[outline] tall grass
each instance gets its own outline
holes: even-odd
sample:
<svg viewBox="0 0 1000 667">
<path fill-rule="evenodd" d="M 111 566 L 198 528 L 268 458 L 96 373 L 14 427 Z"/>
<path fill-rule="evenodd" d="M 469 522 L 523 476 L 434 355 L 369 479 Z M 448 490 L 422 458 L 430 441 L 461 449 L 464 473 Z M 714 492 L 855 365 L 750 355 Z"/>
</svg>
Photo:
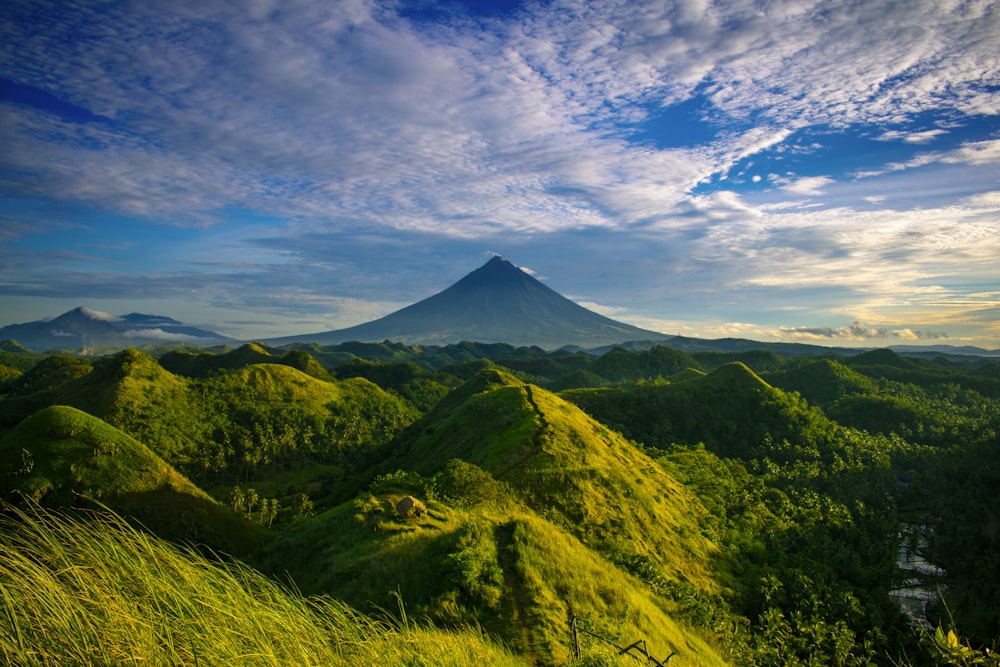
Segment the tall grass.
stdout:
<svg viewBox="0 0 1000 667">
<path fill-rule="evenodd" d="M 37 509 L 19 510 L 7 506 L 7 515 L 0 519 L 0 653 L 9 665 L 106 665 L 110 664 L 267 665 L 521 665 L 525 664 L 475 632 L 451 633 L 412 623 L 401 609 L 397 616 L 375 621 L 330 598 L 307 598 L 279 586 L 251 568 L 238 563 L 220 563 L 138 531 L 111 513 L 92 513 L 86 519 Z"/>
</svg>

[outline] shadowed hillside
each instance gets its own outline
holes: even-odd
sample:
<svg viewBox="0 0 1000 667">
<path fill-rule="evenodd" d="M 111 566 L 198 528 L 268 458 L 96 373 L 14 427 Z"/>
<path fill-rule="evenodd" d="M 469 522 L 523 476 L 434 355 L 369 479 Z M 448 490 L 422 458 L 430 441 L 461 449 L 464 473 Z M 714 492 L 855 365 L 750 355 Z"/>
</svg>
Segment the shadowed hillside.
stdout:
<svg viewBox="0 0 1000 667">
<path fill-rule="evenodd" d="M 290 366 L 319 379 L 328 380 L 332 379 L 328 371 L 305 350 L 293 349 L 279 355 L 273 353 L 256 343 L 249 343 L 229 352 L 214 354 L 206 352 L 196 353 L 185 351 L 173 351 L 163 355 L 159 360 L 160 365 L 172 373 L 194 378 L 204 378 L 220 370 L 234 370 L 253 364 L 270 363 Z"/>
<path fill-rule="evenodd" d="M 5 497 L 16 500 L 22 497 L 51 506 L 86 506 L 92 499 L 125 516 L 137 520 L 165 538 L 208 544 L 214 549 L 247 555 L 271 536 L 267 530 L 246 521 L 218 504 L 144 445 L 97 418 L 71 407 L 53 406 L 42 410 L 24 421 L 0 440 L 0 478 Z"/>
<path fill-rule="evenodd" d="M 578 405 L 602 422 L 649 447 L 668 449 L 673 443 L 694 445 L 701 442 L 718 454 L 744 459 L 778 455 L 770 445 L 787 441 L 793 446 L 813 450 L 822 443 L 828 442 L 837 426 L 817 410 L 795 395 L 773 388 L 741 363 L 728 363 L 706 375 L 667 385 L 655 386 L 650 385 L 590 390 L 571 390 L 561 394 L 568 400 Z M 796 457 L 794 450 L 779 455 Z"/>
</svg>

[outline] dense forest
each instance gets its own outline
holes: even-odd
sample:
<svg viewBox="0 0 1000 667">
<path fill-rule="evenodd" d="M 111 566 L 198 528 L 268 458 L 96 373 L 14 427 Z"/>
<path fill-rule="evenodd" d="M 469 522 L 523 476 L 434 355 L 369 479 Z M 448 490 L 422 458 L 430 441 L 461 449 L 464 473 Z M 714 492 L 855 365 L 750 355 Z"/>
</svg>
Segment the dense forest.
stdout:
<svg viewBox="0 0 1000 667">
<path fill-rule="evenodd" d="M 291 646 L 276 625 L 266 632 L 281 650 L 262 664 L 373 664 L 368 648 L 392 645 L 401 664 L 472 664 L 480 655 L 500 664 L 555 665 L 674 664 L 733 665 L 1000 665 L 1000 499 L 1000 364 L 995 360 L 909 357 L 884 349 L 845 355 L 783 355 L 768 351 L 686 352 L 665 346 L 614 348 L 601 354 L 484 344 L 413 346 L 388 342 L 316 346 L 125 350 L 97 358 L 31 353 L 8 342 L 0 352 L 0 488 L 5 502 L 0 584 L 4 594 L 0 649 L 12 664 L 103 663 L 150 641 L 165 647 L 160 662 L 213 662 L 233 649 L 222 636 L 240 632 L 165 603 L 143 612 L 160 620 L 142 625 L 124 614 L 139 607 L 147 569 L 161 573 L 164 600 L 202 598 L 207 608 L 238 604 L 248 618 L 285 618 L 289 634 L 327 634 L 330 647 Z M 114 568 L 135 578 L 110 585 L 65 576 L 70 569 Z M 92 619 L 100 600 L 125 595 L 135 602 Z M 39 600 L 57 595 L 78 601 L 57 612 Z"/>
</svg>

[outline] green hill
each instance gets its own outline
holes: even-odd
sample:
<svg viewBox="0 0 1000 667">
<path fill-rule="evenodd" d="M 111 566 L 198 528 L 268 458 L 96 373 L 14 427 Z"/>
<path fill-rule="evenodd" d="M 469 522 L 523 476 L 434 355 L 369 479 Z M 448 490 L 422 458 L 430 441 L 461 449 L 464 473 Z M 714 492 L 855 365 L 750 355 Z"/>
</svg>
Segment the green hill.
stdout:
<svg viewBox="0 0 1000 667">
<path fill-rule="evenodd" d="M 426 489 L 411 475 L 395 475 L 375 485 L 371 492 L 307 521 L 292 524 L 267 550 L 263 570 L 290 577 L 302 592 L 331 594 L 363 610 L 383 607 L 399 594 L 413 614 L 428 618 L 437 625 L 459 629 L 477 626 L 539 665 L 562 665 L 571 658 L 569 618 L 577 615 L 592 630 L 626 644 L 644 637 L 651 651 L 663 657 L 675 650 L 691 665 L 726 664 L 701 631 L 684 622 L 678 603 L 653 593 L 645 582 L 571 536 L 563 526 L 541 518 L 507 492 L 479 494 L 488 484 L 479 481 L 463 502 L 447 502 L 419 494 Z M 586 654 L 603 655 L 606 648 L 594 640 L 585 644 Z M 422 510 L 405 516 L 398 509 L 407 498 Z"/>
<path fill-rule="evenodd" d="M 653 559 L 673 575 L 712 588 L 703 563 L 714 552 L 707 540 L 698 537 L 698 502 L 654 462 L 620 436 L 556 395 L 518 380 L 498 370 L 484 372 L 448 396 L 400 438 L 399 452 L 389 465 L 430 475 L 455 458 L 477 465 L 497 479 L 508 483 L 528 506 L 555 517 L 591 547 L 604 548 L 610 539 L 633 543 L 637 553 Z"/>
<path fill-rule="evenodd" d="M 590 366 L 589 370 L 599 376 L 614 382 L 632 382 L 643 379 L 666 378 L 690 368 L 699 368 L 698 362 L 688 354 L 668 347 L 658 345 L 648 350 L 635 352 L 628 351 L 621 348 L 614 348 L 600 357 Z"/>
<path fill-rule="evenodd" d="M 27 370 L 15 380 L 9 383 L 5 389 L 8 396 L 26 395 L 52 388 L 87 374 L 92 370 L 90 363 L 77 358 L 58 355 L 53 355 L 44 358 Z"/>
<path fill-rule="evenodd" d="M 575 614 L 608 635 L 623 639 L 644 637 L 664 655 L 678 649 L 691 664 L 723 664 L 701 632 L 678 622 L 679 607 L 667 592 L 671 585 L 716 595 L 727 570 L 719 551 L 700 533 L 699 518 L 706 512 L 697 499 L 658 465 L 629 443 L 554 394 L 521 382 L 501 370 L 486 370 L 444 398 L 400 438 L 395 455 L 382 467 L 412 471 L 385 475 L 365 494 L 310 520 L 290 526 L 269 548 L 264 567 L 270 571 L 287 572 L 303 591 L 332 593 L 362 607 L 383 604 L 392 590 L 437 622 L 458 625 L 476 623 L 543 664 L 562 664 L 567 658 L 568 619 Z M 396 508 L 406 497 L 415 498 L 422 511 L 404 518 Z M 658 596 L 650 584 L 664 584 Z"/>
<path fill-rule="evenodd" d="M 821 359 L 797 365 L 791 368 L 767 374 L 768 381 L 786 391 L 796 391 L 811 404 L 821 406 L 830 404 L 847 395 L 868 393 L 876 390 L 877 386 L 875 381 L 845 365 L 828 359 Z"/>
<path fill-rule="evenodd" d="M 10 385 L 23 376 L 23 372 L 18 369 L 0 364 L 0 397 L 8 393 Z"/>
<path fill-rule="evenodd" d="M 585 666 L 631 664 L 610 645 L 581 632 L 582 661 L 573 660 L 570 620 L 623 646 L 640 640 L 661 660 L 676 651 L 672 664 L 941 664 L 965 651 L 971 664 L 996 637 L 996 584 L 981 575 L 995 565 L 998 402 L 999 365 L 902 358 L 888 350 L 847 357 L 777 358 L 771 353 L 678 353 L 651 345 L 593 355 L 473 343 L 417 347 L 386 342 L 283 350 L 254 345 L 215 354 L 154 357 L 133 349 L 90 361 L 57 354 L 5 371 L 0 398 L 0 495 L 21 500 L 0 513 L 30 525 L 32 497 L 48 508 L 70 506 L 75 521 L 97 502 L 175 542 L 205 544 L 318 598 L 323 613 L 342 614 L 349 624 L 330 631 L 347 663 L 461 664 L 481 663 Z M 58 597 L 77 570 L 57 570 L 56 588 L 27 585 L 0 599 L 0 651 L 17 662 L 81 662 L 72 645 L 89 646 L 91 665 L 121 662 L 99 647 L 120 645 L 75 637 L 53 649 L 59 619 L 26 605 Z M 899 568 L 901 534 L 920 527 L 928 538 L 921 556 L 947 570 L 947 605 L 958 636 L 976 643 L 946 647 L 915 633 L 890 592 L 905 575 Z M 214 664 L 241 642 L 242 625 L 166 639 L 171 660 Z M 280 647 L 299 629 L 296 613 L 283 607 L 269 621 L 290 630 L 256 631 Z M 180 633 L 131 594 L 104 596 Z M 239 569 L 238 579 L 213 589 L 232 601 L 256 574 Z M 0 545 L 0 568 L 35 564 Z M 128 620 L 139 634 L 109 629 L 140 644 L 162 640 Z M 374 634 L 336 634 L 355 621 L 373 624 Z M 150 576 L 165 581 L 187 566 L 173 562 Z M 261 659 L 294 664 L 282 647 Z M 94 604 L 86 591 L 69 586 L 67 595 Z M 79 574 L 103 566 L 77 558 Z M 338 376 L 320 379 L 317 358 Z M 117 621 L 99 614 L 98 635 Z M 339 664 L 305 648 L 315 664 Z M 402 654 L 387 647 L 394 639 L 407 644 Z M 195 593 L 193 605 L 220 603 Z M 193 612 L 191 623 L 219 621 Z M 932 605 L 930 623 L 945 620 Z M 49 646 L 45 659 L 27 652 Z M 92 627 L 75 615 L 75 628 Z"/>
<path fill-rule="evenodd" d="M 218 371 L 239 369 L 251 365 L 265 363 L 280 364 L 290 366 L 319 379 L 330 380 L 331 376 L 321 363 L 305 350 L 293 349 L 282 355 L 277 355 L 259 343 L 250 343 L 230 351 L 219 354 L 214 354 L 209 352 L 171 351 L 160 357 L 159 362 L 162 367 L 176 374 L 194 378 L 205 378 Z"/>
<path fill-rule="evenodd" d="M 9 498 L 25 497 L 49 506 L 75 506 L 95 500 L 123 515 L 140 521 L 164 537 L 206 543 L 214 548 L 236 553 L 249 553 L 269 537 L 269 532 L 242 519 L 217 503 L 141 443 L 97 418 L 71 407 L 52 405 L 25 420 L 0 440 L 0 477 L 4 494 Z"/>
<path fill-rule="evenodd" d="M 0 341 L 0 365 L 16 369 L 23 372 L 27 371 L 34 365 L 44 358 L 44 355 L 30 350 L 15 341 L 9 339 Z"/>
<path fill-rule="evenodd" d="M 886 435 L 894 434 L 914 443 L 947 447 L 956 443 L 969 444 L 989 439 L 995 430 L 996 419 L 991 417 L 990 398 L 971 388 L 986 379 L 969 372 L 960 375 L 959 369 L 933 365 L 926 361 L 905 359 L 888 350 L 877 350 L 865 355 L 870 363 L 855 363 L 851 359 L 851 366 L 828 360 L 820 360 L 791 365 L 784 370 L 766 375 L 769 381 L 787 391 L 796 391 L 811 404 L 821 407 L 826 415 L 841 425 Z"/>
<path fill-rule="evenodd" d="M 10 428 L 40 409 L 50 405 L 71 405 L 98 417 L 136 438 L 190 477 L 219 484 L 256 482 L 256 474 L 313 463 L 342 464 L 346 457 L 363 457 L 383 446 L 418 415 L 413 407 L 363 378 L 325 382 L 287 365 L 270 363 L 250 365 L 202 379 L 187 378 L 170 373 L 149 356 L 131 348 L 96 362 L 91 373 L 43 391 L 0 402 L 0 425 Z"/>
<path fill-rule="evenodd" d="M 882 348 L 865 352 L 852 357 L 847 361 L 848 365 L 859 368 L 873 366 L 890 367 L 900 369 L 914 368 L 914 364 L 913 360 L 905 358 L 891 350 Z"/>
<path fill-rule="evenodd" d="M 582 408 L 601 422 L 648 447 L 665 450 L 676 444 L 695 445 L 701 442 L 717 454 L 746 460 L 767 457 L 784 461 L 803 455 L 812 458 L 821 446 L 828 443 L 838 427 L 818 410 L 811 407 L 801 398 L 772 387 L 740 362 L 723 365 L 707 375 L 668 385 L 646 385 L 590 390 L 563 391 L 562 396 Z"/>
</svg>

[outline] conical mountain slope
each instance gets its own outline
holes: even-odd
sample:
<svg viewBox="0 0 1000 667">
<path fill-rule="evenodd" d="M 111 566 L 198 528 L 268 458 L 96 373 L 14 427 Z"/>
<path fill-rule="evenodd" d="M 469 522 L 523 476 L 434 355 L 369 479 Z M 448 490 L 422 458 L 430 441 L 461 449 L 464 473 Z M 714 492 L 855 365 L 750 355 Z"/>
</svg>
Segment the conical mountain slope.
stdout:
<svg viewBox="0 0 1000 667">
<path fill-rule="evenodd" d="M 377 320 L 341 330 L 278 339 L 270 342 L 277 344 L 306 341 L 331 344 L 349 341 L 393 341 L 420 344 L 445 344 L 465 341 L 500 342 L 518 345 L 535 345 L 549 349 L 570 345 L 589 347 L 638 340 L 666 339 L 666 335 L 621 323 L 593 312 L 562 296 L 501 257 L 496 256 L 484 265 L 441 292 Z"/>
</svg>

